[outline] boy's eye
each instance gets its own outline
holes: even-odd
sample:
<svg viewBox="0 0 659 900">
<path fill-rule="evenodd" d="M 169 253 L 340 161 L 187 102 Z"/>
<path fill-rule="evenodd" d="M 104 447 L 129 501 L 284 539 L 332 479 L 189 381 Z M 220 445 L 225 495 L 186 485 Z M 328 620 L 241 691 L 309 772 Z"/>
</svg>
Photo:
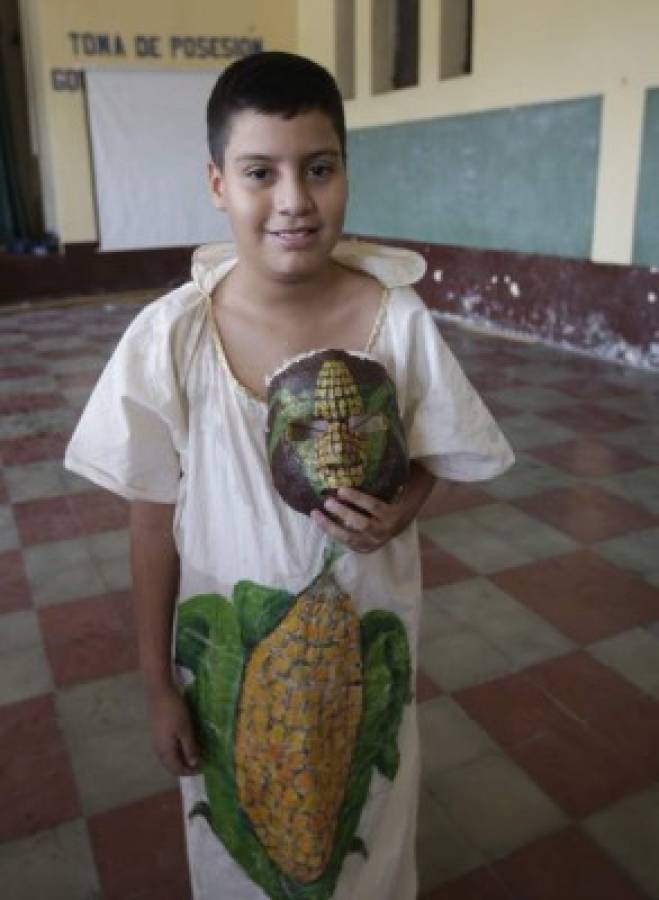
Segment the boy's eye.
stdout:
<svg viewBox="0 0 659 900">
<path fill-rule="evenodd" d="M 316 163 L 309 167 L 309 174 L 315 179 L 324 179 L 330 176 L 334 170 L 330 164 L 326 163 Z"/>
<path fill-rule="evenodd" d="M 245 173 L 247 177 L 253 180 L 258 181 L 265 181 L 271 174 L 270 170 L 266 167 L 259 166 L 248 169 Z"/>
</svg>

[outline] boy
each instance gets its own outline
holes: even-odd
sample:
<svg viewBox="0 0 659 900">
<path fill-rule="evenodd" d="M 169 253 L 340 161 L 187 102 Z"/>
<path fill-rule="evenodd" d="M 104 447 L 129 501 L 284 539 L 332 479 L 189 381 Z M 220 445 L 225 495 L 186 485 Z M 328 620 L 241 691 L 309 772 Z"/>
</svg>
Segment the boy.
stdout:
<svg viewBox="0 0 659 900">
<path fill-rule="evenodd" d="M 322 567 L 328 537 L 348 548 L 333 566 L 333 576 L 362 616 L 375 608 L 397 616 L 415 662 L 420 602 L 420 566 L 414 518 L 438 477 L 461 481 L 493 477 L 512 463 L 510 448 L 439 336 L 430 315 L 410 286 L 424 274 L 423 259 L 405 251 L 339 241 L 346 206 L 345 129 L 341 99 L 331 75 L 310 60 L 270 51 L 234 62 L 218 80 L 208 102 L 209 179 L 212 202 L 230 217 L 236 249 L 213 245 L 195 251 L 191 282 L 146 308 L 128 329 L 101 378 L 68 448 L 66 466 L 131 500 L 132 563 L 141 656 L 156 751 L 167 769 L 181 776 L 192 883 L 196 900 L 286 900 L 412 900 L 416 895 L 414 841 L 419 760 L 414 704 L 407 702 L 395 737 L 395 758 L 369 774 L 368 800 L 355 814 L 347 792 L 338 819 L 328 823 L 331 857 L 305 869 L 292 863 L 312 838 L 297 826 L 296 811 L 322 809 L 324 776 L 306 743 L 301 750 L 304 767 L 285 784 L 277 760 L 289 759 L 292 739 L 281 723 L 261 723 L 273 757 L 273 777 L 260 783 L 264 817 L 292 797 L 291 827 L 265 845 L 257 839 L 257 823 L 236 800 L 235 771 L 221 771 L 213 748 L 233 744 L 240 682 L 220 677 L 209 687 L 224 727 L 191 720 L 169 661 L 175 605 L 179 603 L 180 678 L 189 685 L 194 652 L 180 627 L 190 598 L 226 617 L 218 632 L 220 668 L 232 665 L 228 633 L 235 625 L 233 602 L 242 598 L 234 655 L 247 660 L 255 645 L 247 640 L 259 622 L 244 619 L 246 591 L 267 599 L 264 615 L 284 597 L 302 596 Z M 368 354 L 384 366 L 395 385 L 411 461 L 410 478 L 396 502 L 386 503 L 345 487 L 309 519 L 286 506 L 273 489 L 265 445 L 265 379 L 290 358 L 326 346 Z M 339 853 L 338 838 L 348 816 L 355 818 L 354 837 Z M 208 642 L 206 632 L 197 631 L 198 643 Z"/>
</svg>

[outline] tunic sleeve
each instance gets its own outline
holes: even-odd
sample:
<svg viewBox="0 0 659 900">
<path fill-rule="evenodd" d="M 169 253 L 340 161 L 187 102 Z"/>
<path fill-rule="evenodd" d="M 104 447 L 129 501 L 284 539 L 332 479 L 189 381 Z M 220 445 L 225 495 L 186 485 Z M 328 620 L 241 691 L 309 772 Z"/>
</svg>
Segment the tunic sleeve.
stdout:
<svg viewBox="0 0 659 900">
<path fill-rule="evenodd" d="M 432 316 L 419 299 L 410 315 L 406 355 L 407 401 L 404 414 L 410 457 L 418 460 L 437 477 L 458 481 L 472 481 L 489 479 L 502 473 L 512 464 L 514 457 L 509 444 L 487 408 L 462 371 L 453 354 L 442 338 Z"/>
<path fill-rule="evenodd" d="M 142 313 L 127 330 L 109 361 L 91 395 L 66 451 L 64 463 L 66 468 L 127 499 L 169 503 L 174 503 L 177 498 L 181 467 L 177 446 L 183 426 L 183 414 L 174 365 L 163 337 L 153 325 L 153 317 Z"/>
</svg>

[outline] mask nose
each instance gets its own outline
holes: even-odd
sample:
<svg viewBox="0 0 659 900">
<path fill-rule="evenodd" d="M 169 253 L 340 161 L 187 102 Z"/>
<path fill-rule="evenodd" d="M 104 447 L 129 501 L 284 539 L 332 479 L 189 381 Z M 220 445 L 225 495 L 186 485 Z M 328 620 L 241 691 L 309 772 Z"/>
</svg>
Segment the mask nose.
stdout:
<svg viewBox="0 0 659 900">
<path fill-rule="evenodd" d="M 366 460 L 366 456 L 356 436 L 349 432 L 346 423 L 337 421 L 328 423 L 328 431 L 314 444 L 314 460 L 316 470 L 322 481 L 324 490 L 336 489 L 342 486 L 351 487 L 359 487 L 363 480 Z"/>
<path fill-rule="evenodd" d="M 353 466 L 362 464 L 362 448 L 358 437 L 351 433 L 345 422 L 331 422 L 327 431 L 318 442 L 323 464 L 330 467 L 339 466 Z"/>
</svg>

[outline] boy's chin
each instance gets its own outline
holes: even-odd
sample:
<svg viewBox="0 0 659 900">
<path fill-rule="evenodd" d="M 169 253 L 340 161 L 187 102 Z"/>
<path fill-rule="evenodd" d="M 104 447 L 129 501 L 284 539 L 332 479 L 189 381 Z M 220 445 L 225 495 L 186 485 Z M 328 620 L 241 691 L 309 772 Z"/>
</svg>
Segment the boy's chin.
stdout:
<svg viewBox="0 0 659 900">
<path fill-rule="evenodd" d="M 331 261 L 331 249 L 322 249 L 318 248 L 312 252 L 287 254 L 283 258 L 279 256 L 275 259 L 269 259 L 266 264 L 267 270 L 276 280 L 287 283 L 296 283 L 310 280 L 323 275 L 326 271 Z"/>
</svg>

